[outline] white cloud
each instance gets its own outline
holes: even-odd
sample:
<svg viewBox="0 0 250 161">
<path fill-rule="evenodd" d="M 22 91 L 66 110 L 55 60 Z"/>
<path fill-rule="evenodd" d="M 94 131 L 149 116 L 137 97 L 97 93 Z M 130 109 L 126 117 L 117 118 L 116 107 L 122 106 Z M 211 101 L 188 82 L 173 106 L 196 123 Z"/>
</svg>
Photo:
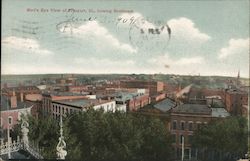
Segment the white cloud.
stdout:
<svg viewBox="0 0 250 161">
<path fill-rule="evenodd" d="M 52 52 L 48 50 L 44 49 L 41 48 L 39 42 L 33 39 L 26 38 L 22 38 L 13 36 L 10 36 L 3 39 L 2 40 L 2 45 L 10 48 L 26 52 L 27 53 L 35 54 L 48 55 L 52 54 Z"/>
<path fill-rule="evenodd" d="M 79 38 L 84 38 L 86 39 L 91 38 L 93 39 L 93 43 L 98 41 L 99 40 L 101 41 L 102 45 L 110 46 L 116 49 L 122 50 L 127 52 L 130 53 L 135 53 L 138 51 L 132 47 L 128 44 L 124 43 L 122 43 L 109 32 L 106 28 L 102 26 L 96 21 L 88 21 L 88 22 L 78 27 L 64 28 L 63 27 L 59 30 L 62 32 L 69 34 L 73 33 L 73 35 Z"/>
<path fill-rule="evenodd" d="M 229 57 L 229 56 L 236 55 L 241 56 L 239 55 L 245 54 L 249 54 L 249 38 L 245 39 L 230 39 L 228 44 L 229 44 L 228 46 L 221 49 L 220 50 L 218 54 L 218 58 L 221 60 L 223 60 Z"/>
<path fill-rule="evenodd" d="M 167 23 L 170 27 L 172 31 L 172 37 L 173 37 L 179 40 L 187 41 L 204 42 L 205 42 L 211 39 L 211 37 L 210 36 L 206 34 L 201 32 L 195 25 L 193 21 L 187 18 L 183 17 L 179 18 L 177 18 L 169 20 Z"/>
</svg>

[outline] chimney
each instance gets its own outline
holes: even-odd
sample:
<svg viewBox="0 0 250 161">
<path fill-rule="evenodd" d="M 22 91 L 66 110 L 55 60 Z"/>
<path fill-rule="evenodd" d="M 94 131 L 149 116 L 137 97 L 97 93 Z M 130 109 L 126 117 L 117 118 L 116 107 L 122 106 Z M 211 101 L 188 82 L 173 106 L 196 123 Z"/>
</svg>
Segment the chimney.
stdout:
<svg viewBox="0 0 250 161">
<path fill-rule="evenodd" d="M 24 97 L 23 92 L 20 93 L 20 99 L 22 103 L 24 99 Z"/>
<path fill-rule="evenodd" d="M 10 99 L 11 107 L 12 108 L 16 108 L 17 106 L 17 98 L 15 94 L 15 92 L 13 89 L 13 94 Z"/>
</svg>

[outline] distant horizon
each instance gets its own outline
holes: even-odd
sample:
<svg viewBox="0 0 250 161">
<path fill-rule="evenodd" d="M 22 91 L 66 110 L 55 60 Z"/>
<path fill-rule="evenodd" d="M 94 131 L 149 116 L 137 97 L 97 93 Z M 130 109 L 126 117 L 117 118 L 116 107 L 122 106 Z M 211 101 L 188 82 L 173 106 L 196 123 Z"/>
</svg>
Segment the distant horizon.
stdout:
<svg viewBox="0 0 250 161">
<path fill-rule="evenodd" d="M 210 77 L 229 77 L 233 78 L 237 77 L 237 75 L 233 76 L 223 75 L 205 75 L 199 74 L 201 75 L 184 74 L 179 74 L 167 73 L 169 74 L 165 73 L 152 73 L 154 74 L 146 73 L 43 73 L 41 74 L 1 74 L 1 76 L 19 76 L 36 75 L 71 75 L 69 74 L 78 75 L 168 75 L 185 76 L 193 76 Z M 240 76 L 240 78 L 249 79 L 248 77 Z"/>
</svg>

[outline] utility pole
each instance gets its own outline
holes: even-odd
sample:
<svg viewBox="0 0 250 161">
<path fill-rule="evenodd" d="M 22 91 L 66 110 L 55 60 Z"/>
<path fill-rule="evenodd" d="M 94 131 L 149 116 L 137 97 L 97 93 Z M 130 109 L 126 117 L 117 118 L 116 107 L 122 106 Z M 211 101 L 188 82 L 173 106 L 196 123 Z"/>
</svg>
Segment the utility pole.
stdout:
<svg viewBox="0 0 250 161">
<path fill-rule="evenodd" d="M 181 160 L 183 161 L 184 159 L 184 136 L 182 134 L 182 155 Z"/>
</svg>

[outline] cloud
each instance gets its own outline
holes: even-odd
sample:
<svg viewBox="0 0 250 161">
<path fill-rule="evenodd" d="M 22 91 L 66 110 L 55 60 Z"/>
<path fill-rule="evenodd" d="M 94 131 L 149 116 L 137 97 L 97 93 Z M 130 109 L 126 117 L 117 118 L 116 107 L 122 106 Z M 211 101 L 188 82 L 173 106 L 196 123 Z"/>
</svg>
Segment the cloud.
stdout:
<svg viewBox="0 0 250 161">
<path fill-rule="evenodd" d="M 8 47 L 12 49 L 14 49 L 26 52 L 27 53 L 34 54 L 47 55 L 54 54 L 51 51 L 44 49 L 41 48 L 39 42 L 33 39 L 26 38 L 22 38 L 13 36 L 10 36 L 3 39 L 2 40 L 2 45 Z"/>
<path fill-rule="evenodd" d="M 201 64 L 205 62 L 203 57 L 198 56 L 196 57 L 186 58 L 182 58 L 178 60 L 175 62 L 173 63 L 176 65 L 188 65 L 197 64 Z"/>
<path fill-rule="evenodd" d="M 149 59 L 147 62 L 151 66 L 153 66 L 155 71 L 158 71 L 164 73 L 182 74 L 186 75 L 191 74 L 197 74 L 202 73 L 202 67 L 206 66 L 206 62 L 204 58 L 200 56 L 188 57 L 183 57 L 178 59 L 174 59 L 169 56 L 169 52 L 165 54 L 154 58 Z"/>
<path fill-rule="evenodd" d="M 211 37 L 210 36 L 206 34 L 201 32 L 195 25 L 193 21 L 189 19 L 184 17 L 179 17 L 181 18 L 175 18 L 168 21 L 167 23 L 170 27 L 172 31 L 172 37 L 173 37 L 179 40 L 185 41 L 189 41 L 202 42 L 200 43 L 205 42 L 211 39 Z"/>
<path fill-rule="evenodd" d="M 220 50 L 218 54 L 218 58 L 221 60 L 223 60 L 231 56 L 236 55 L 241 56 L 239 55 L 245 54 L 249 54 L 249 38 L 245 39 L 230 39 L 228 43 L 228 46 L 221 49 Z"/>
<path fill-rule="evenodd" d="M 99 24 L 98 21 L 88 21 L 88 22 L 78 27 L 74 27 L 68 28 L 63 27 L 59 30 L 63 33 L 65 33 L 69 34 L 73 33 L 72 35 L 77 37 L 80 38 L 86 39 L 86 38 L 90 41 L 92 38 L 93 42 L 94 43 L 98 43 L 107 48 L 107 46 L 124 51 L 125 51 L 129 53 L 135 53 L 138 51 L 132 47 L 128 44 L 120 42 L 117 38 L 116 38 L 104 27 Z"/>
</svg>

